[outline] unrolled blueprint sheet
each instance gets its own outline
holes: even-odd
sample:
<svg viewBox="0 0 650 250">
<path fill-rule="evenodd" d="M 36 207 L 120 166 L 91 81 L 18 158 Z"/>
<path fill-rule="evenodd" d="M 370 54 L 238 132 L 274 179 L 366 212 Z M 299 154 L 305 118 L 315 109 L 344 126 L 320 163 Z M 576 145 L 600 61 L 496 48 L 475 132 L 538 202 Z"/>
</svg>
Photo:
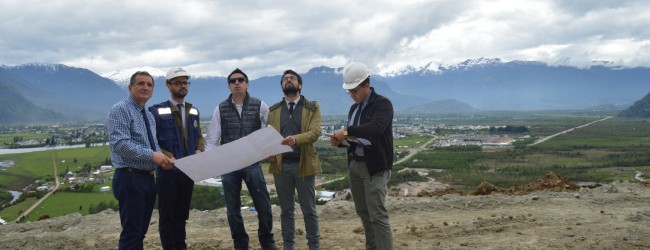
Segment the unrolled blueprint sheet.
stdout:
<svg viewBox="0 0 650 250">
<path fill-rule="evenodd" d="M 217 147 L 202 153 L 175 160 L 175 165 L 189 177 L 196 182 L 206 179 L 224 174 L 241 169 L 254 163 L 263 160 L 269 156 L 292 151 L 291 147 L 285 145 L 281 145 L 283 138 L 273 127 L 269 126 L 258 130 L 244 137 L 232 142 Z"/>
</svg>

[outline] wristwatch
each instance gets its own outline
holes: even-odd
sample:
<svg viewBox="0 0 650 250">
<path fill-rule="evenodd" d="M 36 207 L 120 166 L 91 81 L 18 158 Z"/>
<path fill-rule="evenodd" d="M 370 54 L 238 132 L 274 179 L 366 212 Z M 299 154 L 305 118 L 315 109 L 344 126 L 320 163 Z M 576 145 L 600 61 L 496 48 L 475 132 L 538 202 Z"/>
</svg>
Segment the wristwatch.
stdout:
<svg viewBox="0 0 650 250">
<path fill-rule="evenodd" d="M 346 128 L 344 128 L 343 131 L 343 135 L 346 136 L 348 135 L 348 132 Z"/>
</svg>

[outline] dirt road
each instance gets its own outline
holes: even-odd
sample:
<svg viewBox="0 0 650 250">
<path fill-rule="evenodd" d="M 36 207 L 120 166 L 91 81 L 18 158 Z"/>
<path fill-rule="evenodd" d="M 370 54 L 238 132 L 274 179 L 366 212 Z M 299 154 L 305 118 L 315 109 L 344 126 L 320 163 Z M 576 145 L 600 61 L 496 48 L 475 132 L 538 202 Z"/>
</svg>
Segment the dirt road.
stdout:
<svg viewBox="0 0 650 250">
<path fill-rule="evenodd" d="M 53 175 L 55 179 L 55 187 L 49 189 L 48 193 L 44 195 L 41 199 L 37 200 L 33 205 L 26 210 L 12 222 L 15 222 L 26 216 L 30 213 L 59 188 L 60 184 L 58 176 L 58 174 L 56 162 L 56 157 L 54 157 L 54 153 L 53 151 L 52 161 L 53 171 Z"/>
<path fill-rule="evenodd" d="M 545 137 L 526 146 L 533 146 L 544 142 L 557 136 L 571 132 L 576 129 L 583 128 L 597 122 L 603 121 L 608 119 L 612 118 L 612 116 L 608 116 L 608 117 L 594 121 L 591 122 L 583 125 L 568 129 L 564 131 Z"/>
</svg>

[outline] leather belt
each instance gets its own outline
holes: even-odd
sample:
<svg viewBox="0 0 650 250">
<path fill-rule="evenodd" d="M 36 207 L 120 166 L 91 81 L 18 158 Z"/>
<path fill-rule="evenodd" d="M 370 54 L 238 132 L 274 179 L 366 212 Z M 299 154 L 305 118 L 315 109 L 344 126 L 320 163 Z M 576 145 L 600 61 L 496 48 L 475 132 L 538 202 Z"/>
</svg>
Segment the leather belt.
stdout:
<svg viewBox="0 0 650 250">
<path fill-rule="evenodd" d="M 123 168 L 118 168 L 118 170 L 121 169 L 124 171 L 127 171 L 133 173 L 147 175 L 153 175 L 154 170 L 144 170 L 135 168 L 125 167 L 121 167 Z"/>
<path fill-rule="evenodd" d="M 283 158 L 282 161 L 284 163 L 299 163 L 299 159 L 290 158 L 288 159 Z"/>
</svg>

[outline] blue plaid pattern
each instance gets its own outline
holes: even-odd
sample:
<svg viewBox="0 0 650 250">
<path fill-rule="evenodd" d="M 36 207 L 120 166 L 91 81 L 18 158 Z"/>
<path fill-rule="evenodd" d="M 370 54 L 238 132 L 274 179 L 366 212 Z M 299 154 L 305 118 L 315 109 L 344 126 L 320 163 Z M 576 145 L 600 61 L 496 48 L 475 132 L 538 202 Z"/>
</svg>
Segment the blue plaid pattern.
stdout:
<svg viewBox="0 0 650 250">
<path fill-rule="evenodd" d="M 140 106 L 130 97 L 115 104 L 108 113 L 108 117 L 107 126 L 111 151 L 111 156 L 112 164 L 117 168 L 124 167 L 128 167 L 146 170 L 153 170 L 156 166 L 152 159 L 153 148 L 160 152 L 157 140 L 154 136 L 154 141 L 155 145 L 151 146 L 148 140 L 146 126 L 142 114 L 143 107 Z M 153 115 L 145 108 L 147 116 L 150 122 L 150 128 L 153 134 L 155 134 L 156 124 Z"/>
</svg>

